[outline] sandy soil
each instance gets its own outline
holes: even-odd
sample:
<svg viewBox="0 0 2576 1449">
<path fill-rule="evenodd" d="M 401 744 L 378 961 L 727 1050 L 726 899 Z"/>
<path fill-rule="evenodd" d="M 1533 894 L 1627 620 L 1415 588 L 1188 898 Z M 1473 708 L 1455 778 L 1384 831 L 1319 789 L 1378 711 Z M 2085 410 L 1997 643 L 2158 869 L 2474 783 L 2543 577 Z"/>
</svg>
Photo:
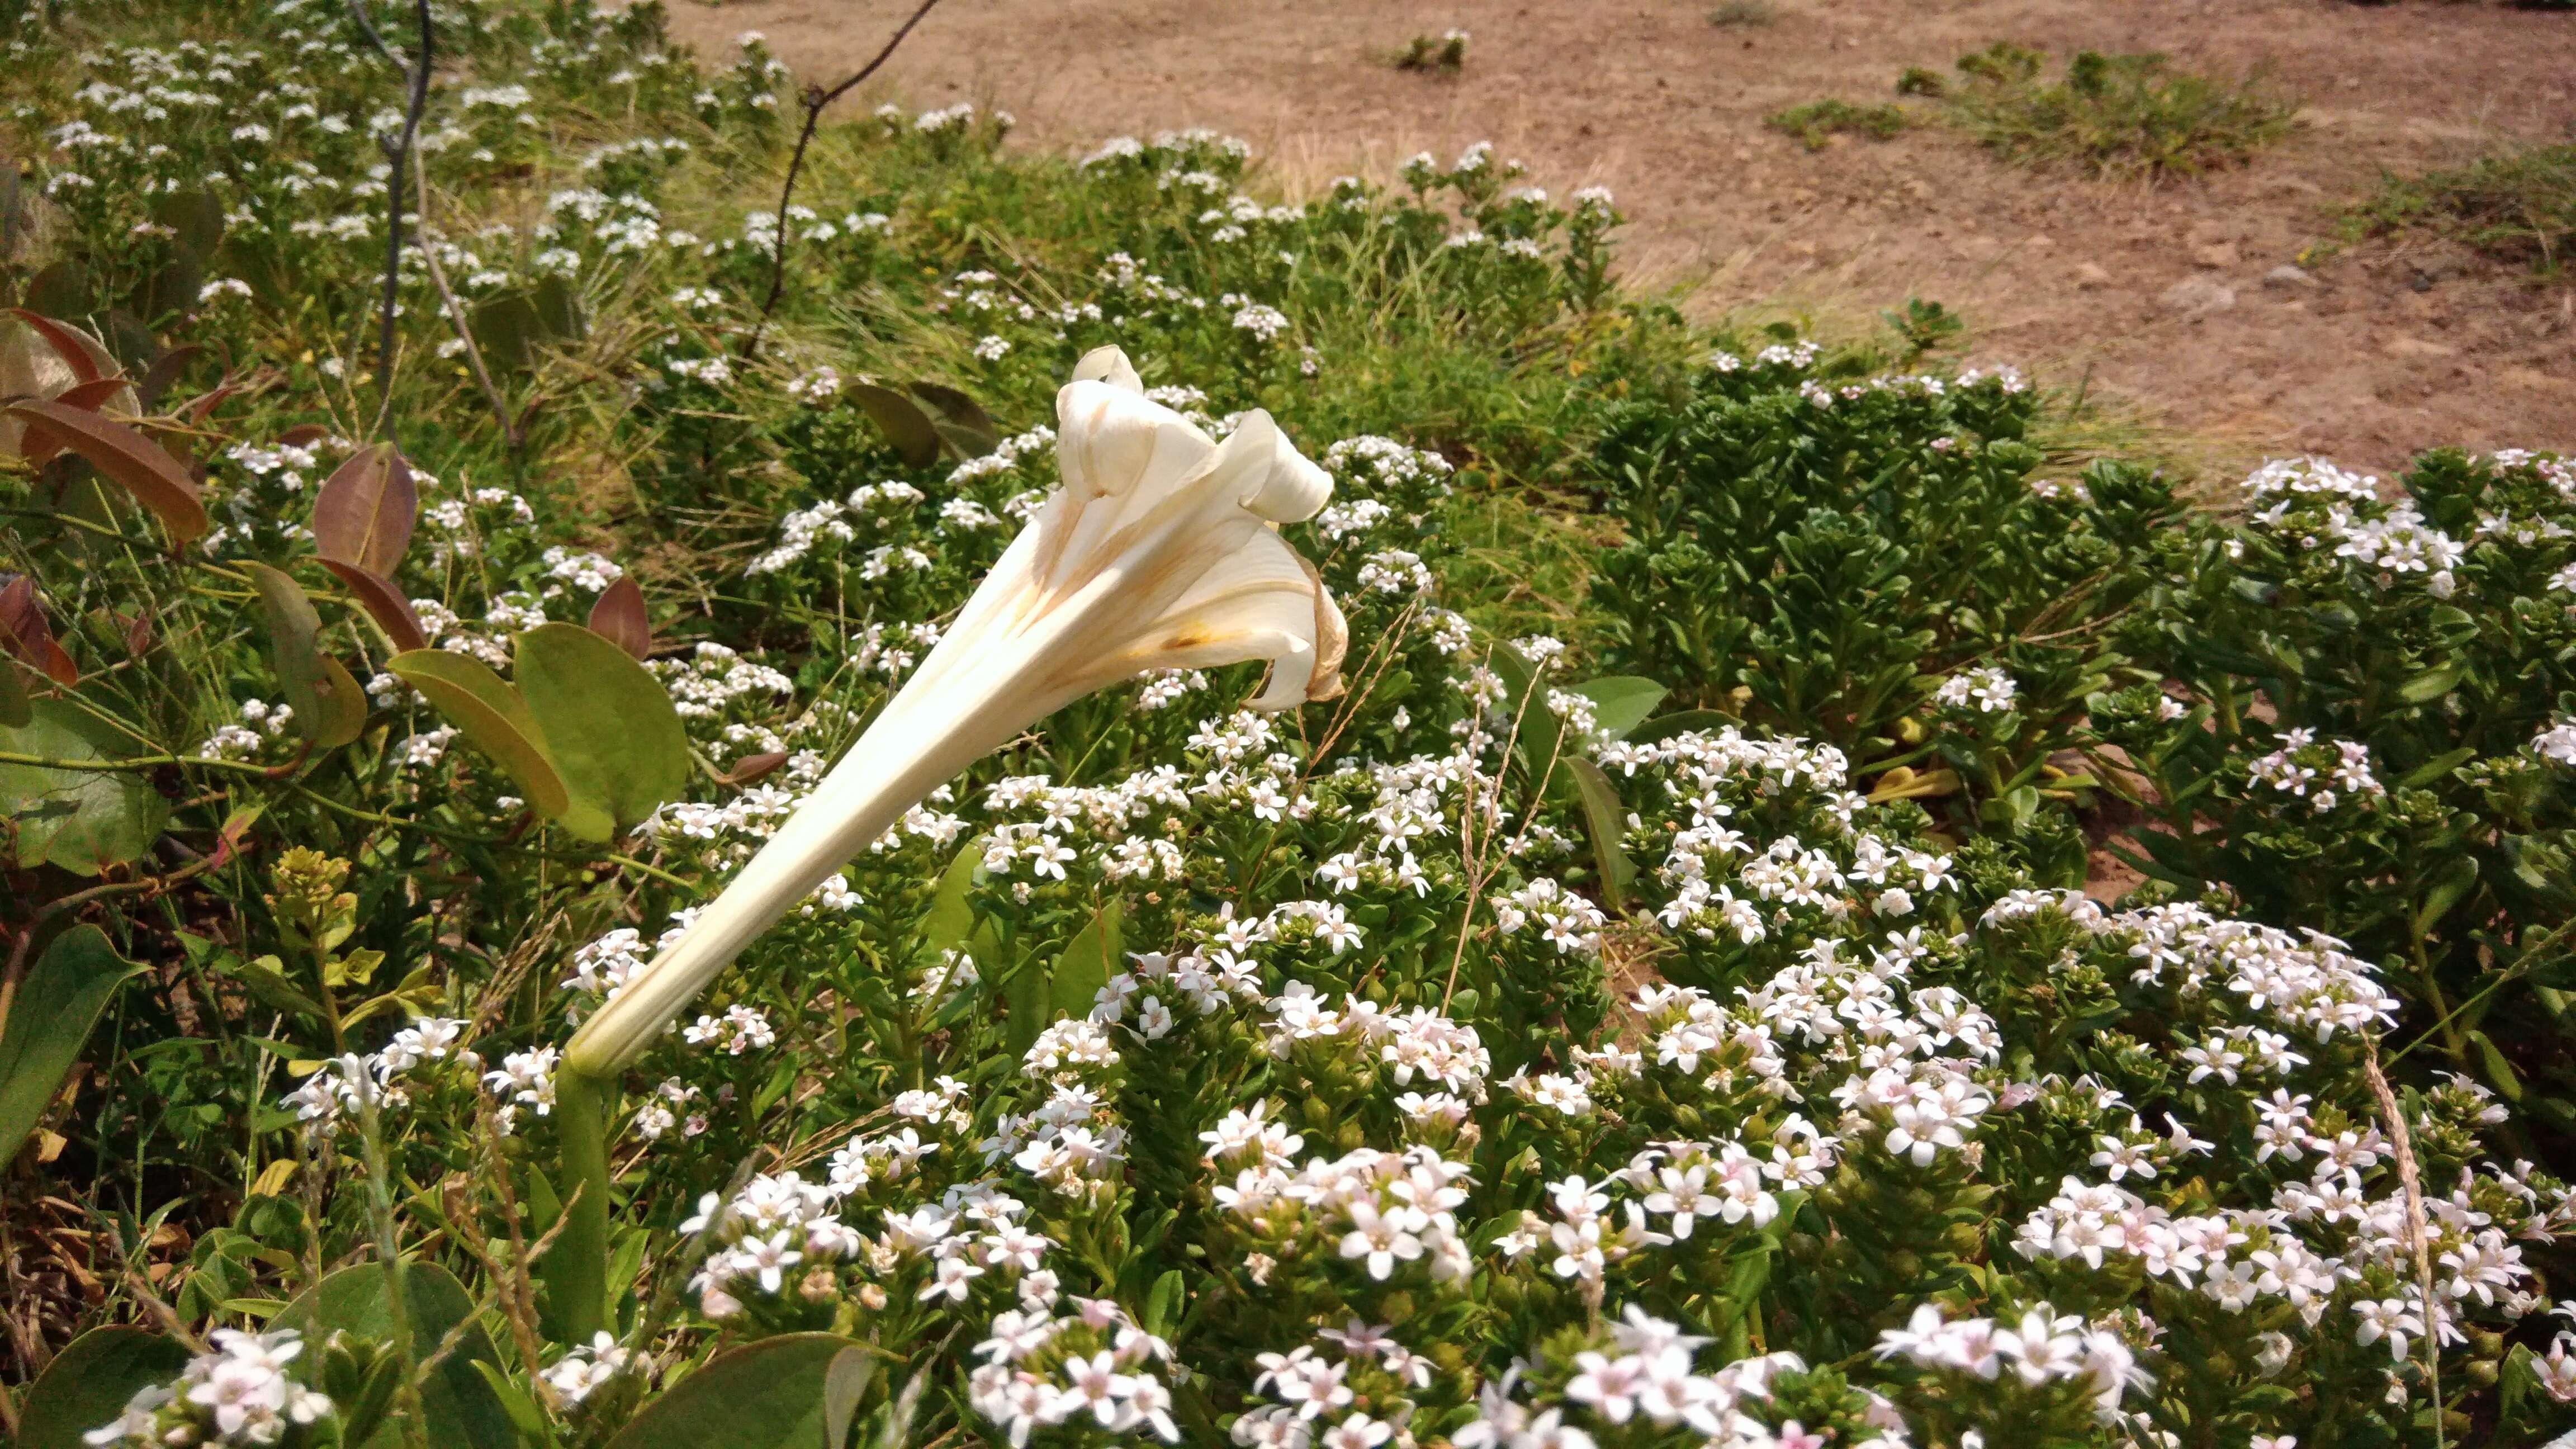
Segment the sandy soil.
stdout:
<svg viewBox="0 0 2576 1449">
<path fill-rule="evenodd" d="M 2312 264 L 2310 281 L 2266 277 L 2332 232 L 2335 207 L 2390 171 L 2458 163 L 2499 142 L 2576 136 L 2576 17 L 2477 3 L 2358 6 L 2333 0 L 1774 0 L 1769 24 L 1713 25 L 1708 0 L 945 0 L 874 85 L 916 107 L 970 98 L 1014 111 L 1021 145 L 1076 150 L 1110 135 L 1203 123 L 1246 137 L 1289 189 L 1490 138 L 1550 190 L 1603 182 L 1633 219 L 1624 254 L 1632 277 L 1696 282 L 1695 311 L 1780 307 L 1851 318 L 1918 294 L 1966 312 L 1973 357 L 2022 364 L 2050 383 L 2089 385 L 2195 440 L 2191 451 L 2225 464 L 2307 450 L 2384 471 L 2429 445 L 2576 447 L 2576 289 L 2431 246 L 2373 244 Z M 2207 73 L 2265 72 L 2308 103 L 2299 135 L 2231 174 L 2154 188 L 2009 168 L 1942 127 L 1809 153 L 1762 123 L 1777 108 L 1822 97 L 1882 100 L 1905 65 L 1934 66 L 2005 37 L 2049 49 L 2162 50 Z M 712 56 L 756 28 L 802 76 L 835 79 L 877 48 L 910 0 L 671 0 L 674 30 Z M 1385 58 L 1411 36 L 1456 25 L 1474 36 L 1464 74 L 1452 80 L 1394 72 Z"/>
</svg>

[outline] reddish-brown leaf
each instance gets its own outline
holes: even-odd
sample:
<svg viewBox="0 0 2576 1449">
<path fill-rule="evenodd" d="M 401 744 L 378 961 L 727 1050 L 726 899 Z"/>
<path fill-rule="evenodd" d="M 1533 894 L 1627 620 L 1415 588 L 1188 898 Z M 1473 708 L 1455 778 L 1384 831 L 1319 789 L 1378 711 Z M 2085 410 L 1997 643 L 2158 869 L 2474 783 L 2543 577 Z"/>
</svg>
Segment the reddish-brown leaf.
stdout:
<svg viewBox="0 0 2576 1449">
<path fill-rule="evenodd" d="M 0 590 L 0 646 L 57 684 L 70 688 L 79 682 L 78 667 L 52 634 L 32 577 L 21 575 Z"/>
<path fill-rule="evenodd" d="M 124 641 L 131 655 L 139 657 L 149 652 L 155 640 L 150 614 L 139 612 L 130 618 L 120 618 L 124 631 Z"/>
<path fill-rule="evenodd" d="M 784 765 L 789 757 L 785 752 L 764 752 L 743 757 L 729 770 L 716 777 L 720 783 L 731 785 L 748 785 L 766 776 Z"/>
<path fill-rule="evenodd" d="M 348 587 L 363 609 L 374 620 L 399 652 L 429 648 L 428 636 L 408 600 L 391 580 L 345 561 L 326 557 L 319 561 Z"/>
<path fill-rule="evenodd" d="M 277 436 L 276 442 L 283 447 L 304 447 L 311 443 L 330 436 L 329 429 L 319 424 L 308 423 L 292 426 Z"/>
<path fill-rule="evenodd" d="M 645 599 L 631 575 L 621 575 L 597 600 L 588 619 L 588 628 L 614 642 L 639 661 L 650 659 L 653 645 Z"/>
<path fill-rule="evenodd" d="M 9 413 L 27 424 L 28 444 L 37 445 L 40 434 L 59 435 L 60 445 L 79 453 L 103 474 L 123 486 L 162 521 L 176 545 L 183 547 L 205 533 L 209 524 L 196 484 L 164 448 L 131 426 L 56 402 L 28 399 L 6 405 Z"/>
<path fill-rule="evenodd" d="M 129 391 L 129 385 L 122 377 L 109 377 L 78 384 L 57 396 L 56 401 L 69 406 L 92 412 L 102 412 L 108 403 Z"/>
<path fill-rule="evenodd" d="M 23 308 L 11 308 L 9 313 L 38 333 L 74 372 L 80 382 L 91 382 L 115 374 L 116 366 L 103 348 L 78 329 Z"/>
<path fill-rule="evenodd" d="M 208 392 L 172 410 L 172 415 L 184 419 L 192 425 L 202 425 L 215 408 L 227 398 L 248 391 L 245 386 L 227 380 Z"/>
<path fill-rule="evenodd" d="M 379 444 L 354 454 L 323 483 L 314 502 L 311 524 L 317 551 L 326 560 L 335 559 L 388 579 L 394 574 L 416 524 L 417 497 L 409 466 L 391 445 Z"/>
<path fill-rule="evenodd" d="M 152 410 L 189 363 L 204 350 L 198 344 L 182 344 L 163 353 L 151 364 L 137 390 L 140 407 L 146 411 Z"/>
</svg>

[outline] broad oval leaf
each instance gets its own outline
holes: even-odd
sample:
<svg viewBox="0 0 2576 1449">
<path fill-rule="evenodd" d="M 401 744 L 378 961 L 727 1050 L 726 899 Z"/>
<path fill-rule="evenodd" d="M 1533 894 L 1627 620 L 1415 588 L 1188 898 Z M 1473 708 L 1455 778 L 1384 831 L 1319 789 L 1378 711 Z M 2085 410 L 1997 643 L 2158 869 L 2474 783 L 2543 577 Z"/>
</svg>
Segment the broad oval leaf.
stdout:
<svg viewBox="0 0 2576 1449">
<path fill-rule="evenodd" d="M 1595 726 L 1599 733 L 1614 740 L 1623 738 L 1646 720 L 1669 692 L 1667 688 L 1653 680 L 1637 676 L 1605 676 L 1574 685 L 1571 691 L 1592 700 L 1595 707 Z"/>
<path fill-rule="evenodd" d="M 225 229 L 224 208 L 219 198 L 205 188 L 190 188 L 163 193 L 153 204 L 152 214 L 155 221 L 172 229 L 174 243 L 201 259 L 213 257 L 222 242 Z"/>
<path fill-rule="evenodd" d="M 1071 939 L 1055 961 L 1049 976 L 1049 1002 L 1054 1011 L 1078 1019 L 1087 1018 L 1099 993 L 1117 969 L 1123 943 L 1120 900 L 1113 896 L 1084 928 Z"/>
<path fill-rule="evenodd" d="M 450 1332 L 465 1324 L 455 1349 L 420 1384 L 427 1443 L 440 1445 L 505 1446 L 517 1442 L 510 1414 L 474 1364 L 498 1361 L 491 1338 L 478 1322 L 475 1299 L 449 1271 L 433 1262 L 411 1261 L 401 1265 L 404 1306 L 415 1354 L 426 1360 Z M 297 1329 L 314 1341 L 337 1331 L 390 1344 L 393 1326 L 390 1276 L 381 1263 L 366 1263 L 334 1271 L 279 1312 L 270 1326 Z M 404 1442 L 401 1427 L 390 1414 L 364 1442 L 367 1446 L 392 1446 Z"/>
<path fill-rule="evenodd" d="M 1623 910 L 1637 870 L 1621 844 L 1627 826 L 1627 811 L 1605 773 L 1590 759 L 1577 758 L 1567 762 L 1580 801 L 1586 831 L 1592 845 L 1604 897 L 1614 908 Z"/>
<path fill-rule="evenodd" d="M 828 1333 L 792 1333 L 770 1337 L 718 1355 L 649 1404 L 608 1442 L 609 1449 L 826 1449 L 825 1431 L 833 1411 L 835 1367 L 847 1352 L 869 1352 L 851 1339 Z M 839 1373 L 845 1395 L 851 1370 Z"/>
<path fill-rule="evenodd" d="M 911 467 L 925 466 L 938 458 L 942 442 L 941 435 L 929 416 L 911 398 L 879 384 L 861 382 L 849 384 L 844 391 L 878 426 L 903 461 Z"/>
<path fill-rule="evenodd" d="M 14 728 L 24 726 L 32 720 L 32 702 L 23 668 L 4 654 L 0 654 L 0 726 Z"/>
<path fill-rule="evenodd" d="M 969 395 L 957 389 L 934 383 L 917 381 L 909 385 L 913 395 L 935 412 L 937 429 L 960 453 L 968 457 L 979 457 L 992 453 L 1001 441 L 998 429 L 984 409 Z"/>
<path fill-rule="evenodd" d="M 298 583 L 277 569 L 255 561 L 244 564 L 262 600 L 271 633 L 272 661 L 294 714 L 295 729 L 316 749 L 332 749 L 355 740 L 363 728 L 368 709 L 367 696 L 343 665 L 320 647 L 320 619 Z"/>
<path fill-rule="evenodd" d="M 80 1055 L 94 1024 L 119 985 L 145 968 L 120 958 L 97 926 L 80 925 L 56 938 L 28 971 L 0 1029 L 0 1164 L 10 1161 L 38 1123 Z"/>
<path fill-rule="evenodd" d="M 398 651 L 428 649 L 428 636 L 409 600 L 389 578 L 345 561 L 325 557 L 318 561 L 349 589 L 361 607 Z"/>
<path fill-rule="evenodd" d="M 67 258 L 40 270 L 27 284 L 23 298 L 33 310 L 56 317 L 88 315 L 92 310 L 93 284 L 89 272 L 78 261 Z"/>
<path fill-rule="evenodd" d="M 57 1354 L 28 1392 L 20 1408 L 18 1449 L 87 1449 L 85 1434 L 117 1419 L 137 1390 L 177 1379 L 193 1356 L 182 1344 L 131 1325 L 110 1325 L 85 1332 Z"/>
<path fill-rule="evenodd" d="M 27 444 L 34 445 L 40 433 L 55 437 L 129 492 L 159 518 L 177 546 L 183 546 L 206 533 L 208 520 L 196 485 L 167 451 L 132 427 L 80 409 L 41 399 L 28 399 L 7 405 L 7 412 L 27 426 Z"/>
<path fill-rule="evenodd" d="M 600 596 L 589 615 L 588 628 L 613 642 L 639 661 L 650 659 L 653 646 L 647 607 L 639 586 L 630 575 L 621 575 Z"/>
<path fill-rule="evenodd" d="M 639 822 L 685 790 L 692 767 L 685 728 L 661 681 L 608 638 L 571 624 L 550 623 L 520 634 L 515 641 L 515 680 L 572 802 L 563 823 L 578 836 L 601 841 Z"/>
<path fill-rule="evenodd" d="M 79 875 L 95 876 L 105 867 L 139 858 L 158 837 L 168 817 L 168 802 L 140 776 L 126 771 L 52 768 L 40 765 L 0 764 L 0 815 L 15 820 L 17 864 L 28 869 L 48 862 Z M 0 729 L 0 750 L 68 761 L 98 761 L 124 758 L 132 749 L 121 736 L 64 700 L 34 700 L 27 725 Z"/>
<path fill-rule="evenodd" d="M 546 330 L 538 308 L 529 296 L 520 292 L 502 292 L 476 302 L 471 311 L 469 329 L 488 365 L 504 371 L 523 371 L 534 362 L 537 344 Z"/>
<path fill-rule="evenodd" d="M 385 667 L 429 700 L 438 712 L 505 771 L 534 810 L 550 819 L 562 819 L 570 803 L 565 783 L 546 752 L 545 738 L 519 692 L 482 663 L 464 655 L 436 649 L 416 649 L 396 655 Z"/>
<path fill-rule="evenodd" d="M 187 365 L 204 351 L 198 344 L 182 344 L 163 353 L 149 368 L 137 388 L 137 400 L 140 410 L 148 411 L 157 407 L 159 402 L 184 371 Z"/>
<path fill-rule="evenodd" d="M 417 523 L 417 493 L 411 470 L 399 452 L 388 444 L 379 444 L 356 453 L 333 472 L 317 492 L 310 521 L 317 552 L 326 560 L 336 560 L 389 579 L 395 572 Z"/>
<path fill-rule="evenodd" d="M 579 292 L 566 278 L 549 273 L 538 280 L 530 298 L 544 335 L 555 340 L 577 340 L 585 334 L 586 328 Z"/>
</svg>

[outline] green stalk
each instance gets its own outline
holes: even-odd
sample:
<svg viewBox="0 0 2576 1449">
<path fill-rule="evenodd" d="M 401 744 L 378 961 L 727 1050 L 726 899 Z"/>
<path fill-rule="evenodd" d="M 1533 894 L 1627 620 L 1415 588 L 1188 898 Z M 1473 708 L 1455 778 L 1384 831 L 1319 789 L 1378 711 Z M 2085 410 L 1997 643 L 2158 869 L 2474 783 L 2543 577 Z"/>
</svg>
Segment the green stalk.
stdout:
<svg viewBox="0 0 2576 1449">
<path fill-rule="evenodd" d="M 559 1066 L 554 1077 L 554 1109 L 561 1154 L 563 1225 L 541 1271 L 566 1341 L 586 1344 L 605 1327 L 610 1181 L 606 1134 L 613 1085 L 566 1065 Z"/>
</svg>

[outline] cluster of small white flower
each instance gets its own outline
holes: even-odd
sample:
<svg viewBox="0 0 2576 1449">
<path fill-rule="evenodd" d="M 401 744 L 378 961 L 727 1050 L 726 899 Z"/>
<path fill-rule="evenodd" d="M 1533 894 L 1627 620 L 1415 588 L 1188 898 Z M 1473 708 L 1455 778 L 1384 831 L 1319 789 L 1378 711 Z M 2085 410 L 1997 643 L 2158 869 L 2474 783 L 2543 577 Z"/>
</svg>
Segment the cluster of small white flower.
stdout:
<svg viewBox="0 0 2576 1449">
<path fill-rule="evenodd" d="M 330 1398 L 290 1378 L 287 1366 L 301 1355 L 305 1343 L 293 1329 L 254 1334 L 218 1327 L 207 1334 L 212 1350 L 191 1360 L 177 1381 L 138 1389 L 116 1420 L 85 1433 L 83 1442 L 98 1449 L 164 1449 L 168 1446 L 275 1444 L 292 1427 L 323 1423 L 335 1410 Z"/>
<path fill-rule="evenodd" d="M 2285 732 L 2277 749 L 2248 763 L 2248 782 L 2303 801 L 2316 813 L 2328 813 L 2347 800 L 2364 801 L 2386 796 L 2386 790 L 2372 771 L 2368 746 L 2353 740 L 2317 740 L 2312 730 L 2300 728 Z"/>
</svg>

